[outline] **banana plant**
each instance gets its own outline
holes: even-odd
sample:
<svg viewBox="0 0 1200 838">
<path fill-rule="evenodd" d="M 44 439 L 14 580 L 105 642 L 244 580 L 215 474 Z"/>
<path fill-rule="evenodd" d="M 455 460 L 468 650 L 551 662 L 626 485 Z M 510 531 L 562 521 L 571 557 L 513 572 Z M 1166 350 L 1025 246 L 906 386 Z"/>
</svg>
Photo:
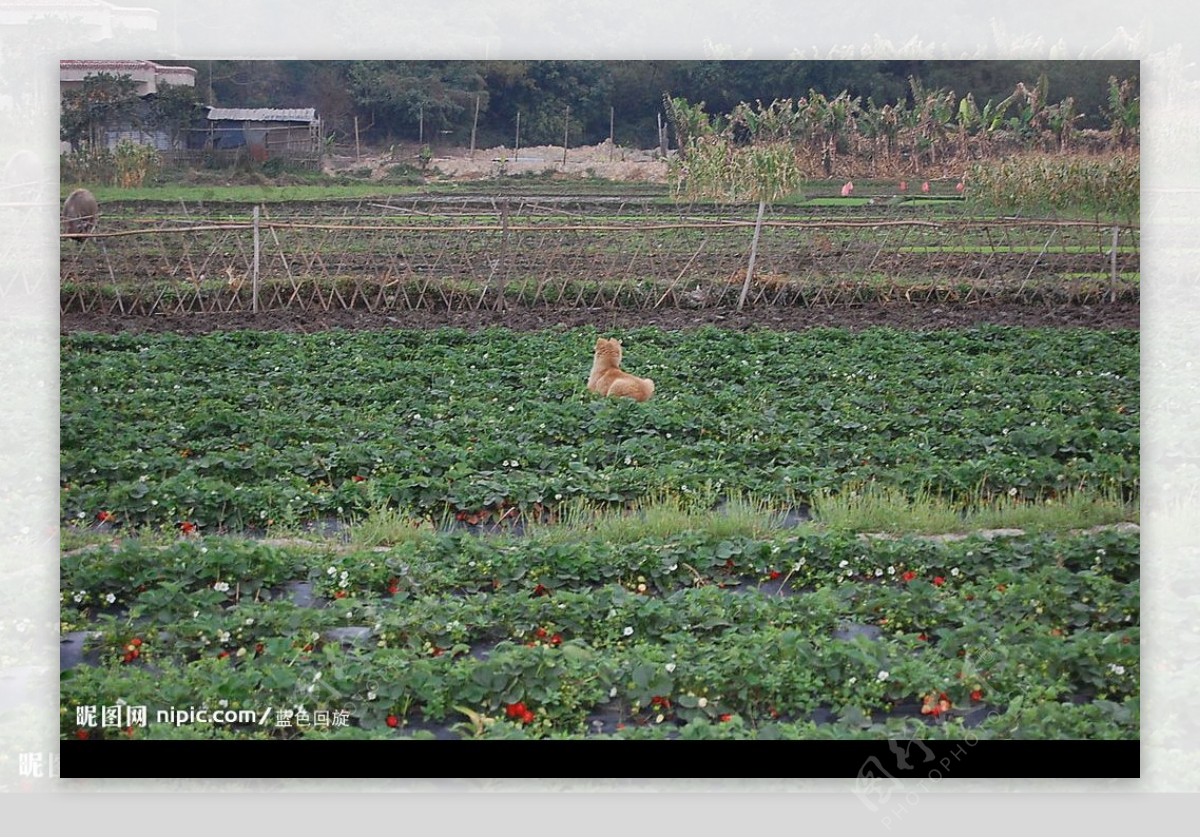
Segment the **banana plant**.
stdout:
<svg viewBox="0 0 1200 838">
<path fill-rule="evenodd" d="M 917 150 L 927 156 L 931 165 L 936 165 L 938 161 L 939 151 L 945 144 L 949 130 L 954 118 L 956 96 L 953 91 L 941 91 L 927 92 L 917 78 L 910 76 L 909 83 L 916 107 L 916 119 L 914 143 Z"/>
<path fill-rule="evenodd" d="M 811 89 L 806 99 L 806 112 L 810 147 L 815 151 L 822 151 L 827 146 L 825 132 L 828 121 L 829 102 L 823 94 Z"/>
<path fill-rule="evenodd" d="M 989 136 L 1003 125 L 1005 115 L 1011 103 L 1011 96 L 998 104 L 989 98 L 980 113 L 980 127 L 985 136 Z"/>
<path fill-rule="evenodd" d="M 867 107 L 862 110 L 857 122 L 864 137 L 871 141 L 872 149 L 872 168 L 879 156 L 888 161 L 895 159 L 897 151 L 900 120 L 897 108 L 889 104 L 878 106 L 868 97 Z M 882 144 L 882 156 L 880 147 Z"/>
<path fill-rule="evenodd" d="M 1114 77 L 1109 77 L 1108 103 L 1105 112 L 1110 124 L 1110 135 L 1114 144 L 1123 149 L 1136 144 L 1139 135 L 1140 115 L 1140 99 L 1135 81 L 1127 79 L 1120 82 Z"/>
<path fill-rule="evenodd" d="M 981 136 L 982 116 L 972 94 L 968 93 L 959 103 L 957 117 L 959 152 L 962 157 L 967 158 L 970 136 Z"/>
<path fill-rule="evenodd" d="M 1058 151 L 1063 152 L 1069 151 L 1077 131 L 1077 124 L 1085 115 L 1077 110 L 1074 97 L 1067 97 L 1061 102 L 1049 108 L 1047 120 L 1049 129 L 1057 141 Z"/>
</svg>

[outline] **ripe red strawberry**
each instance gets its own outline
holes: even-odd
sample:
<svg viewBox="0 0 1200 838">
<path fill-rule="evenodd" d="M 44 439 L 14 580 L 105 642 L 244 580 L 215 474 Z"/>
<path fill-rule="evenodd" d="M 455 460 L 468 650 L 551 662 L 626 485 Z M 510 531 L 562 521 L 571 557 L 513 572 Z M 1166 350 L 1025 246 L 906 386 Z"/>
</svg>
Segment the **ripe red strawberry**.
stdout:
<svg viewBox="0 0 1200 838">
<path fill-rule="evenodd" d="M 524 716 L 528 711 L 528 710 L 523 702 L 518 702 L 506 705 L 506 715 L 510 718 L 516 718 Z"/>
</svg>

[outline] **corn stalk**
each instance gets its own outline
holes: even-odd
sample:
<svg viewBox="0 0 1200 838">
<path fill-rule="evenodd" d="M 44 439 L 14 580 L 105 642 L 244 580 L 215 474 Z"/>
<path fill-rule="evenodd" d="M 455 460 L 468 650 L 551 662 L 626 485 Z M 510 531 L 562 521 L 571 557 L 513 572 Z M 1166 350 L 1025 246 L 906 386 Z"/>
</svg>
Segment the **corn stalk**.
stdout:
<svg viewBox="0 0 1200 838">
<path fill-rule="evenodd" d="M 967 175 L 971 185 L 970 200 L 990 209 L 1024 215 L 1089 213 L 1097 218 L 1118 219 L 1134 222 L 1138 218 L 1140 202 L 1140 171 L 1138 154 L 1121 154 L 1110 157 L 1052 154 L 1038 154 L 973 165 Z"/>
<path fill-rule="evenodd" d="M 758 208 L 746 273 L 738 303 L 738 311 L 743 308 L 750 289 L 765 210 L 768 204 L 797 190 L 804 175 L 790 138 L 797 127 L 796 111 L 790 102 L 776 102 L 766 108 L 757 102 L 757 108 L 741 105 L 731 117 L 729 129 L 720 133 L 714 131 L 693 135 L 668 170 L 675 198 L 707 198 L 732 203 L 758 202 Z M 736 125 L 751 130 L 750 142 L 746 143 L 735 135 Z M 754 134 L 756 130 L 765 135 L 762 139 Z"/>
</svg>

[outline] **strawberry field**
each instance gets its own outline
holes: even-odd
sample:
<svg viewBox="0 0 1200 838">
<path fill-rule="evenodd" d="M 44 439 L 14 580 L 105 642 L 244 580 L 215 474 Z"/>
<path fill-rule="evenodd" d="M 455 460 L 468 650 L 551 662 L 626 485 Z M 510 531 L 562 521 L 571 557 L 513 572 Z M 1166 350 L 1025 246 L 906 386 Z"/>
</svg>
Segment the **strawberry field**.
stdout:
<svg viewBox="0 0 1200 838">
<path fill-rule="evenodd" d="M 716 501 L 734 489 L 790 504 L 820 489 L 873 481 L 906 489 L 1044 499 L 1079 487 L 1136 493 L 1138 474 L 1138 334 L 986 327 L 954 332 L 808 330 L 804 332 L 634 329 L 624 337 L 629 368 L 656 381 L 659 393 L 648 405 L 594 399 L 584 388 L 594 329 L 517 333 L 502 329 L 298 334 L 246 332 L 199 336 L 74 334 L 63 338 L 61 455 L 63 519 L 86 523 L 102 511 L 124 526 L 176 527 L 189 522 L 203 533 L 360 515 L 382 504 L 437 522 L 445 513 L 528 514 L 573 498 L 619 504 L 664 491 Z"/>
<path fill-rule="evenodd" d="M 799 331 L 631 328 L 602 332 L 623 338 L 626 368 L 657 383 L 649 403 L 600 399 L 584 389 L 596 327 L 280 332 L 63 334 L 61 357 L 63 738 L 963 738 L 1138 738 L 1139 539 L 1134 520 L 1139 487 L 1139 359 L 1137 331 L 984 327 L 934 331 L 821 328 Z M 961 521 L 936 535 L 914 519 L 880 531 L 835 520 L 837 504 L 878 494 L 940 503 Z M 999 530 L 972 526 L 976 510 L 1066 510 L 1080 498 L 1105 499 L 1121 512 L 1098 526 L 1072 519 Z M 207 714 L 178 721 L 187 707 Z"/>
</svg>

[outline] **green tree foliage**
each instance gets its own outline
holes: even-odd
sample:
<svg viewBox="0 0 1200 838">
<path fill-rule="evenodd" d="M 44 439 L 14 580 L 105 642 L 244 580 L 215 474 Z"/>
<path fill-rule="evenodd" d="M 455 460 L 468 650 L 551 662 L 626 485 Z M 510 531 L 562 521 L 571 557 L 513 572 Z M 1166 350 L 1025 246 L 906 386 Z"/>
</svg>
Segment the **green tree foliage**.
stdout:
<svg viewBox="0 0 1200 838">
<path fill-rule="evenodd" d="M 185 85 L 162 85 L 149 104 L 150 119 L 155 125 L 167 131 L 175 144 L 182 144 L 187 130 L 195 127 L 205 114 L 205 105 L 202 93 L 193 86 Z"/>
<path fill-rule="evenodd" d="M 608 134 L 612 81 L 611 71 L 602 61 L 530 61 L 526 62 L 504 62 L 498 67 L 485 69 L 489 91 L 493 94 L 488 113 L 492 131 L 500 142 L 513 142 L 517 113 L 521 112 L 521 144 L 562 144 L 565 127 L 570 145 L 597 141 Z"/>
<path fill-rule="evenodd" d="M 349 91 L 358 110 L 369 115 L 369 124 L 375 136 L 388 137 L 402 136 L 416 139 L 423 123 L 425 139 L 448 133 L 453 140 L 462 141 L 469 135 L 476 97 L 480 97 L 481 109 L 487 106 L 489 95 L 476 63 L 459 61 L 355 61 L 348 66 Z"/>
<path fill-rule="evenodd" d="M 94 146 L 102 142 L 102 131 L 124 119 L 132 117 L 140 100 L 136 91 L 136 85 L 128 75 L 115 75 L 107 73 L 98 73 L 86 76 L 80 87 L 67 90 L 62 93 L 60 111 L 60 138 L 78 149 L 83 146 Z"/>
<path fill-rule="evenodd" d="M 664 94 L 703 104 L 711 115 L 730 115 L 743 103 L 791 102 L 798 113 L 802 102 L 812 107 L 805 140 L 826 157 L 831 174 L 837 174 L 837 159 L 858 136 L 870 143 L 875 159 L 898 161 L 902 137 L 922 136 L 916 155 L 926 164 L 987 146 L 999 131 L 1020 134 L 1047 150 L 1071 150 L 1081 129 L 1110 131 L 1117 146 L 1136 143 L 1138 91 L 1136 61 L 931 61 L 927 60 L 781 61 L 690 60 L 616 61 L 491 60 L 473 61 L 291 61 L 209 60 L 184 63 L 197 69 L 196 89 L 207 104 L 224 107 L 316 107 L 328 132 L 350 137 L 356 116 L 363 136 L 374 141 L 417 140 L 423 116 L 426 141 L 467 142 L 479 97 L 478 141 L 486 145 L 513 142 L 519 112 L 522 144 L 561 144 L 569 106 L 569 144 L 596 144 L 608 138 L 611 118 L 617 144 L 644 148 L 656 146 Z M 77 113 L 64 118 L 64 132 L 87 133 L 88 120 Z"/>
<path fill-rule="evenodd" d="M 138 95 L 135 82 L 126 74 L 95 73 L 85 77 L 81 86 L 62 92 L 60 113 L 60 139 L 70 142 L 75 151 L 102 146 L 105 130 L 125 125 L 166 130 L 174 142 L 182 142 L 184 133 L 205 115 L 203 92 L 189 85 L 162 85 L 154 95 L 143 98 Z"/>
</svg>

